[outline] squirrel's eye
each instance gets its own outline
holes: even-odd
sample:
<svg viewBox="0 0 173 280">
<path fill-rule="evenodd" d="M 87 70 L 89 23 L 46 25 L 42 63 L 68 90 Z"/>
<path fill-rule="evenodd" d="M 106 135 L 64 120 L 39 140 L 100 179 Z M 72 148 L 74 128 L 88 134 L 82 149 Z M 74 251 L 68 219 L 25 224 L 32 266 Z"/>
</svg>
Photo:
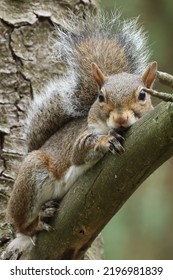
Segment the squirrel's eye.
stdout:
<svg viewBox="0 0 173 280">
<path fill-rule="evenodd" d="M 105 101 L 105 98 L 102 92 L 99 92 L 98 97 L 100 103 L 101 101 L 101 103 Z"/>
<path fill-rule="evenodd" d="M 144 90 L 141 90 L 139 94 L 138 98 L 140 101 L 144 101 L 146 98 L 146 94 Z"/>
</svg>

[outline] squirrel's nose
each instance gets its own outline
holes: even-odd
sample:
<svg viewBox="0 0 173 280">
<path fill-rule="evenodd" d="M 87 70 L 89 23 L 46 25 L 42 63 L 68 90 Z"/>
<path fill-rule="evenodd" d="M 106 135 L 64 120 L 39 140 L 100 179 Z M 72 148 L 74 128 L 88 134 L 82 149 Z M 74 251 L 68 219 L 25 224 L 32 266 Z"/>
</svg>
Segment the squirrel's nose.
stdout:
<svg viewBox="0 0 173 280">
<path fill-rule="evenodd" d="M 118 118 L 117 116 L 116 122 L 121 126 L 127 122 L 128 117 L 126 116 L 119 116 Z"/>
</svg>

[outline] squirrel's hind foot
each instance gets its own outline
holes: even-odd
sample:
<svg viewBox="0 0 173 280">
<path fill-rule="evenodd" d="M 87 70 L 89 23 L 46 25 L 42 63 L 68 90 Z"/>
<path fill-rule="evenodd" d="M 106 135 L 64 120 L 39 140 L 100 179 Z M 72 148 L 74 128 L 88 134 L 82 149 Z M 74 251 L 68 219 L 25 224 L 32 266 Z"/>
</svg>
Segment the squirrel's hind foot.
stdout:
<svg viewBox="0 0 173 280">
<path fill-rule="evenodd" d="M 41 220 L 44 220 L 50 218 L 54 216 L 59 206 L 59 203 L 55 200 L 51 200 L 47 202 L 42 206 L 42 207 L 39 215 Z"/>
<path fill-rule="evenodd" d="M 50 200 L 43 205 L 39 214 L 39 219 L 38 228 L 39 230 L 43 230 L 50 231 L 55 229 L 53 227 L 49 225 L 49 221 L 55 214 L 59 206 L 59 203 L 55 200 Z"/>
</svg>

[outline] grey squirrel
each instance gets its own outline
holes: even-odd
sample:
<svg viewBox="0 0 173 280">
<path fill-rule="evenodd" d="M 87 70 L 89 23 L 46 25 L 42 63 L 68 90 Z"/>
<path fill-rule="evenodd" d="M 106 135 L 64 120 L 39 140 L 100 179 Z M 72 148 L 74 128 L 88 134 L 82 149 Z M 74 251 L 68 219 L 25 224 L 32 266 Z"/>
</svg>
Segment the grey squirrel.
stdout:
<svg viewBox="0 0 173 280">
<path fill-rule="evenodd" d="M 59 47 L 61 51 L 59 56 L 68 64 L 68 73 L 62 77 L 49 83 L 42 94 L 33 100 L 28 114 L 27 123 L 28 154 L 21 165 L 7 208 L 7 217 L 9 222 L 14 225 L 17 232 L 25 235 L 32 236 L 39 230 L 50 230 L 50 226 L 44 221 L 40 211 L 42 205 L 49 200 L 56 198 L 60 200 L 81 174 L 94 165 L 106 152 L 110 151 L 114 154 L 124 152 L 121 142 L 122 138 L 115 129 L 128 128 L 146 113 L 153 108 L 150 97 L 143 89 L 145 87 L 150 88 L 155 80 L 157 71 L 157 63 L 153 62 L 147 65 L 147 61 L 149 52 L 146 43 L 145 35 L 138 26 L 136 20 L 128 21 L 120 21 L 119 17 L 114 16 L 107 20 L 100 14 L 94 17 L 88 18 L 81 25 L 73 19 L 69 23 L 75 34 L 58 29 L 60 40 Z"/>
<path fill-rule="evenodd" d="M 38 96 L 37 94 L 31 104 L 26 121 L 26 139 L 28 152 L 38 149 L 44 144 L 46 140 L 58 130 L 65 123 L 74 118 L 87 116 L 89 110 L 96 98 L 98 92 L 97 85 L 92 77 L 91 68 L 91 63 L 95 62 L 101 70 L 107 76 L 114 75 L 118 73 L 125 72 L 139 75 L 143 73 L 147 67 L 148 60 L 150 52 L 146 44 L 146 37 L 141 27 L 138 26 L 137 19 L 131 20 L 121 21 L 119 14 L 115 13 L 109 16 L 100 12 L 95 16 L 88 16 L 85 20 L 81 20 L 72 14 L 69 20 L 66 24 L 66 31 L 57 26 L 58 35 L 58 39 L 55 45 L 57 60 L 64 61 L 68 68 L 66 74 L 59 78 L 51 81 L 42 91 Z"/>
</svg>

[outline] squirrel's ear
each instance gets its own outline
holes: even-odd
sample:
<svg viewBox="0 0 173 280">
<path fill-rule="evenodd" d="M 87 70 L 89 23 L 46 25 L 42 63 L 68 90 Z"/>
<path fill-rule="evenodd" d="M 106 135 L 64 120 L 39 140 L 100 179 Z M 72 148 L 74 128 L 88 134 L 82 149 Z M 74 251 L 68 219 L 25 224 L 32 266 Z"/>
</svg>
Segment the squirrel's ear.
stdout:
<svg viewBox="0 0 173 280">
<path fill-rule="evenodd" d="M 100 89 L 102 87 L 106 79 L 106 75 L 105 77 L 104 75 L 100 69 L 97 65 L 96 63 L 92 63 L 91 65 L 93 78 L 94 78 L 97 83 Z"/>
<path fill-rule="evenodd" d="M 145 71 L 142 76 L 142 80 L 144 84 L 147 88 L 150 88 L 152 85 L 157 75 L 157 62 L 154 62 L 150 63 L 150 64 Z"/>
</svg>

